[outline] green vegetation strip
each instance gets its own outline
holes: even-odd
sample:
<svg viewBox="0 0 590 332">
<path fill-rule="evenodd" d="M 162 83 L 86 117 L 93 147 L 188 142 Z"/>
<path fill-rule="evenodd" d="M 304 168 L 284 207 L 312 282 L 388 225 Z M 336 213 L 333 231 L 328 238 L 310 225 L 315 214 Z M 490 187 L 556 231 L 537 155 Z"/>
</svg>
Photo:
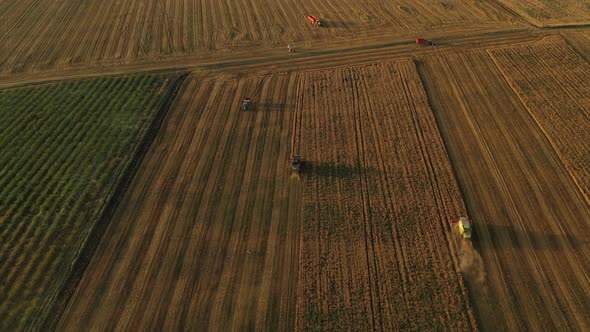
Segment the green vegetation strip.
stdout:
<svg viewBox="0 0 590 332">
<path fill-rule="evenodd" d="M 123 183 L 132 175 L 129 171 L 140 159 L 156 122 L 160 121 L 179 81 L 177 74 L 151 74 L 125 77 L 106 77 L 88 80 L 63 82 L 41 87 L 0 91 L 0 330 L 39 330 L 53 312 L 60 297 L 67 285 L 77 261 L 94 229 Z"/>
</svg>

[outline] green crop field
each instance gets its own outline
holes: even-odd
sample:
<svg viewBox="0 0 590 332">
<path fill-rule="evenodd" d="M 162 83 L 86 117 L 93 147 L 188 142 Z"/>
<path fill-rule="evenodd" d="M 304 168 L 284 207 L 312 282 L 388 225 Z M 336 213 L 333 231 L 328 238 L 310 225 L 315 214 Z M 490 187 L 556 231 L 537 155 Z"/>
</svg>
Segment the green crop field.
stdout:
<svg viewBox="0 0 590 332">
<path fill-rule="evenodd" d="M 121 188 L 123 180 L 129 177 L 151 138 L 153 129 L 162 118 L 179 80 L 172 74 L 150 74 L 64 82 L 42 86 L 0 91 L 0 281 L 0 331 L 38 329 L 50 315 L 74 269 L 75 263 L 89 240 L 92 231 L 108 208 L 110 200 Z"/>
</svg>

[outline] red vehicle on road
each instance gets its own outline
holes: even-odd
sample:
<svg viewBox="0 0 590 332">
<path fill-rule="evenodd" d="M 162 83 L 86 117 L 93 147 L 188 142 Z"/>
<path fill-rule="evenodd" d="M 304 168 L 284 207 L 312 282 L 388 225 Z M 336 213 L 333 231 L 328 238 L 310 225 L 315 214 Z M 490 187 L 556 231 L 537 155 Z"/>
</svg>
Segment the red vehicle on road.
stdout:
<svg viewBox="0 0 590 332">
<path fill-rule="evenodd" d="M 423 38 L 419 38 L 417 39 L 416 40 L 416 44 L 423 45 L 434 46 L 434 44 L 432 40 L 428 40 Z"/>
<path fill-rule="evenodd" d="M 321 22 L 320 21 L 317 17 L 311 15 L 307 15 L 309 16 L 306 16 L 307 20 L 312 24 L 319 26 L 321 26 Z"/>
</svg>

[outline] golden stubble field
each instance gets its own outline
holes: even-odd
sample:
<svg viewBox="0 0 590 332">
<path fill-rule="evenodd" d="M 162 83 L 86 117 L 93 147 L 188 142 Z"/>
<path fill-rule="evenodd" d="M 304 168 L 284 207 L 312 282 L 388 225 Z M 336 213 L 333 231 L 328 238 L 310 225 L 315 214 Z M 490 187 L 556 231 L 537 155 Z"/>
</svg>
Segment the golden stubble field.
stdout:
<svg viewBox="0 0 590 332">
<path fill-rule="evenodd" d="M 170 69 L 192 70 L 154 142 L 130 183 L 105 233 L 65 308 L 55 312 L 57 330 L 310 330 L 358 329 L 375 330 L 418 329 L 497 330 L 590 329 L 588 245 L 590 239 L 589 162 L 587 156 L 590 39 L 587 27 L 587 8 L 569 0 L 552 9 L 548 1 L 395 1 L 340 2 L 160 0 L 56 1 L 0 1 L 0 87 L 117 73 Z M 473 243 L 455 241 L 448 221 L 466 213 L 475 221 Z M 292 153 L 301 154 L 306 163 L 300 177 L 291 173 L 288 162 Z M 435 36 L 438 47 L 420 48 L 411 41 L 417 37 Z M 304 20 L 307 14 L 317 15 L 326 23 L 324 29 L 311 26 Z M 242 97 L 252 96 L 256 103 L 250 112 L 239 112 Z M 297 53 L 287 54 L 285 45 L 295 42 Z M 573 25 L 577 27 L 542 29 L 542 25 Z"/>
<path fill-rule="evenodd" d="M 471 30 L 489 30 L 499 27 L 523 27 L 523 22 L 493 3 L 454 0 L 434 1 L 423 0 L 417 1 L 334 1 L 289 0 L 281 1 L 259 0 L 237 1 L 222 0 L 114 0 L 66 1 L 11 0 L 0 3 L 0 73 L 35 71 L 93 64 L 152 62 L 171 57 L 193 56 L 210 57 L 214 54 L 226 54 L 246 49 L 245 56 L 270 47 L 285 47 L 289 44 L 324 47 L 332 43 L 348 44 L 361 43 L 376 39 L 390 41 L 401 36 L 411 39 L 417 33 L 429 33 L 443 29 L 449 32 L 459 33 Z M 324 21 L 324 28 L 315 28 L 306 21 L 305 15 L 315 15 Z"/>
</svg>

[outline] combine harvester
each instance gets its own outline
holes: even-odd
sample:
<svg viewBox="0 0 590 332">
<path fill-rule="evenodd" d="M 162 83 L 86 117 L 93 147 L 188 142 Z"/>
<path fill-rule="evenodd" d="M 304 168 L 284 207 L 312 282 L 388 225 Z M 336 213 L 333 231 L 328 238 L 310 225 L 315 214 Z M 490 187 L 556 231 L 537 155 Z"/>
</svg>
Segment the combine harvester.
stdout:
<svg viewBox="0 0 590 332">
<path fill-rule="evenodd" d="M 465 217 L 461 217 L 458 219 L 456 219 L 451 222 L 454 228 L 463 239 L 471 239 L 472 235 L 473 226 L 473 222 L 468 219 L 470 218 Z"/>
<path fill-rule="evenodd" d="M 294 155 L 292 158 L 291 164 L 291 168 L 293 172 L 298 173 L 300 173 L 301 169 L 302 161 L 300 156 L 298 155 Z"/>
<path fill-rule="evenodd" d="M 321 21 L 316 17 L 311 15 L 307 15 L 309 16 L 306 16 L 307 20 L 313 25 L 319 26 L 318 27 L 322 25 Z"/>
</svg>

